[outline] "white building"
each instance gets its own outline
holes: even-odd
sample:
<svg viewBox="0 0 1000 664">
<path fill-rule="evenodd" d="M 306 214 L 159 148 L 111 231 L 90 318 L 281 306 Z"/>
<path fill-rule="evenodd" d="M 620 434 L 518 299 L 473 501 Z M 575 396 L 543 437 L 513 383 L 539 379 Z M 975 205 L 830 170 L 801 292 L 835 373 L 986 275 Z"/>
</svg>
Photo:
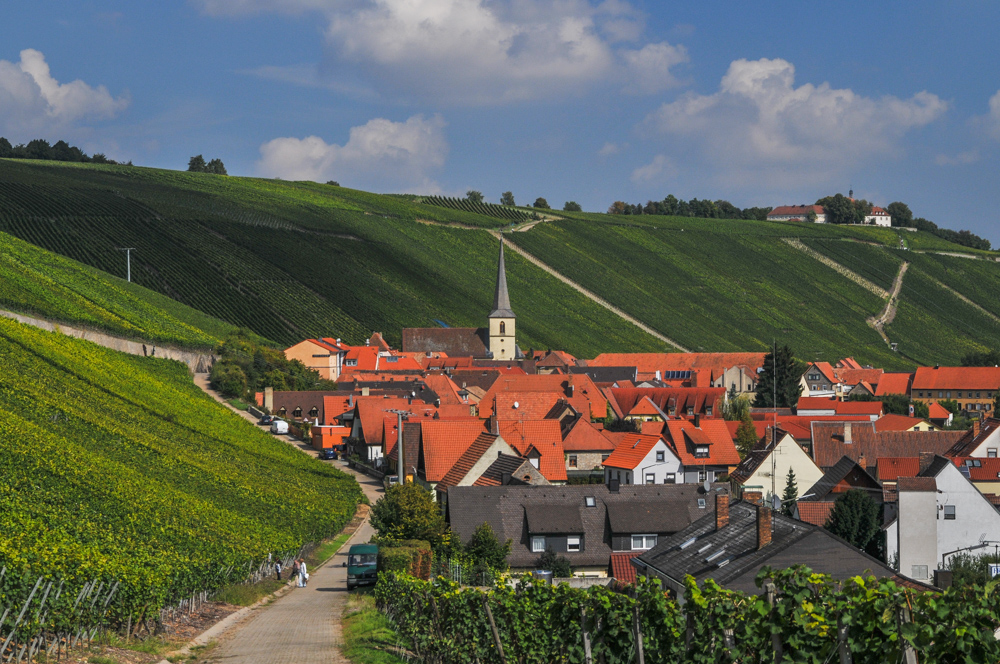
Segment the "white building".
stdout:
<svg viewBox="0 0 1000 664">
<path fill-rule="evenodd" d="M 620 485 L 639 484 L 667 484 L 684 483 L 684 469 L 680 459 L 671 447 L 667 444 L 662 436 L 637 434 L 625 435 L 614 451 L 603 463 L 605 470 L 605 484 L 615 479 Z"/>
<path fill-rule="evenodd" d="M 864 222 L 866 224 L 873 224 L 877 226 L 887 227 L 891 227 L 891 217 L 886 210 L 878 206 L 874 206 L 869 215 L 865 217 Z"/>
<path fill-rule="evenodd" d="M 811 214 L 815 215 L 815 223 L 826 223 L 827 219 L 826 211 L 822 206 L 816 205 L 801 205 L 797 206 L 780 206 L 773 209 L 767 216 L 768 221 L 808 221 Z"/>
<path fill-rule="evenodd" d="M 952 556 L 960 552 L 985 553 L 982 543 L 1000 543 L 1000 513 L 950 459 L 939 456 L 916 478 L 898 478 L 898 516 L 886 527 L 887 541 L 887 558 L 890 562 L 898 559 L 899 573 L 918 581 L 931 582 L 934 570 L 944 568 Z"/>
</svg>

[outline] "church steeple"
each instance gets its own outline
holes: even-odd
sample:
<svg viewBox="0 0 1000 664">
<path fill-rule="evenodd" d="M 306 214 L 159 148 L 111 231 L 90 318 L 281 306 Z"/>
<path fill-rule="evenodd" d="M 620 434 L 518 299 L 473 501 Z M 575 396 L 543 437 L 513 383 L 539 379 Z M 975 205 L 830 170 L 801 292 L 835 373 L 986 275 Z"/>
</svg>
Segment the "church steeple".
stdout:
<svg viewBox="0 0 1000 664">
<path fill-rule="evenodd" d="M 516 318 L 511 308 L 506 277 L 504 255 L 504 243 L 501 235 L 500 240 L 500 251 L 497 271 L 496 286 L 493 309 L 489 315 L 489 349 L 494 360 L 508 360 L 517 359 L 522 356 L 517 347 L 515 330 Z"/>
<path fill-rule="evenodd" d="M 504 251 L 504 243 L 501 235 L 500 240 L 500 249 L 493 309 L 489 315 L 489 318 L 514 318 L 515 316 L 511 308 L 508 290 L 505 270 Z"/>
</svg>

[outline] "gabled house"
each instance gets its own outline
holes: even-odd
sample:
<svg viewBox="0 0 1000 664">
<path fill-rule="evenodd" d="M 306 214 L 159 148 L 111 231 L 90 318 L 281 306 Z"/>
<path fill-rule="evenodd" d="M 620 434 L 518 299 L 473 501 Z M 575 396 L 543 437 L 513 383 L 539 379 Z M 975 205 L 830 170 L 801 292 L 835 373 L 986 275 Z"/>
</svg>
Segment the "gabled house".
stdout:
<svg viewBox="0 0 1000 664">
<path fill-rule="evenodd" d="M 666 422 L 664 432 L 672 448 L 682 464 L 685 483 L 710 481 L 714 482 L 719 475 L 731 473 L 741 461 L 724 419 L 704 419 L 697 415 L 692 420 L 670 420 Z"/>
<path fill-rule="evenodd" d="M 910 431 L 914 432 L 923 431 L 939 431 L 938 427 L 924 419 L 895 414 L 886 414 L 875 421 L 875 426 L 876 432 L 901 431 Z"/>
<path fill-rule="evenodd" d="M 571 427 L 563 440 L 563 447 L 566 458 L 566 469 L 569 477 L 590 477 L 594 472 L 603 473 L 603 463 L 615 449 L 615 443 L 594 425 L 581 417 Z"/>
<path fill-rule="evenodd" d="M 815 223 L 826 223 L 827 219 L 825 208 L 819 205 L 786 205 L 774 207 L 768 214 L 767 221 L 798 221 L 800 222 L 811 221 Z"/>
<path fill-rule="evenodd" d="M 677 454 L 660 435 L 647 435 L 630 433 L 623 436 L 616 448 L 603 463 L 605 476 L 605 484 L 617 483 L 621 486 L 636 484 L 677 484 L 684 483 L 684 468 Z"/>
<path fill-rule="evenodd" d="M 742 490 L 760 492 L 766 501 L 770 501 L 773 497 L 782 495 L 786 485 L 789 472 L 793 470 L 801 495 L 806 495 L 802 488 L 811 486 L 823 477 L 823 472 L 788 432 L 778 429 L 775 436 L 769 431 L 746 456 L 730 475 L 730 480 L 740 486 Z"/>
<path fill-rule="evenodd" d="M 974 421 L 971 429 L 963 433 L 953 446 L 945 454 L 950 457 L 964 457 L 997 458 L 1000 450 L 1000 419 L 994 418 L 989 418 L 982 422 Z"/>
<path fill-rule="evenodd" d="M 974 415 L 991 414 L 995 395 L 1000 389 L 1000 367 L 919 367 L 914 374 L 911 386 L 910 395 L 911 400 L 929 404 L 942 400 L 955 400 L 962 411 Z"/>
<path fill-rule="evenodd" d="M 702 487 L 693 485 L 621 486 L 614 490 L 604 485 L 573 485 L 556 487 L 507 485 L 503 486 L 449 488 L 446 515 L 454 534 L 467 543 L 478 526 L 488 522 L 501 541 L 511 539 L 512 548 L 508 561 L 513 573 L 537 569 L 540 556 L 549 548 L 570 560 L 577 576 L 607 577 L 612 554 L 646 552 L 665 537 L 686 527 L 702 516 L 714 512 L 714 502 Z M 725 485 L 714 485 L 711 491 L 727 492 Z"/>
<path fill-rule="evenodd" d="M 802 388 L 802 396 L 809 398 L 823 397 L 844 400 L 853 392 L 864 392 L 874 395 L 884 373 L 882 369 L 862 366 L 852 358 L 841 359 L 835 367 L 827 362 L 815 362 L 809 365 L 800 380 Z"/>
<path fill-rule="evenodd" d="M 482 422 L 476 419 L 462 420 L 432 420 L 421 421 L 421 439 L 415 481 L 434 493 L 438 484 L 485 430 Z"/>
<path fill-rule="evenodd" d="M 483 431 L 462 454 L 451 468 L 435 485 L 438 502 L 446 503 L 449 488 L 474 485 L 501 457 L 519 458 L 515 451 L 507 444 L 501 436 Z M 549 484 L 530 462 L 526 464 L 535 472 L 528 471 L 529 483 Z M 518 464 L 515 473 L 526 461 L 521 459 L 522 463 Z M 516 477 L 512 474 L 511 481 Z"/>
<path fill-rule="evenodd" d="M 755 594 L 761 592 L 754 580 L 763 566 L 778 570 L 801 564 L 839 580 L 870 574 L 880 578 L 898 578 L 892 569 L 820 527 L 787 517 L 764 506 L 742 501 L 730 504 L 728 496 L 720 493 L 715 496 L 715 514 L 706 515 L 683 530 L 659 541 L 656 547 L 630 561 L 641 576 L 660 579 L 665 589 L 671 591 L 679 602 L 684 603 L 684 578 L 691 574 L 699 584 L 710 578 L 724 588 Z"/>
<path fill-rule="evenodd" d="M 568 478 L 567 474 L 560 422 L 556 420 L 502 420 L 496 423 L 496 432 L 520 455 L 528 460 L 551 484 L 565 484 Z"/>
<path fill-rule="evenodd" d="M 804 492 L 800 492 L 801 498 L 797 499 L 794 517 L 817 526 L 824 526 L 837 500 L 850 490 L 860 490 L 866 492 L 878 503 L 883 502 L 882 488 L 878 481 L 868 473 L 866 469 L 852 459 L 845 456 Z"/>
<path fill-rule="evenodd" d="M 915 477 L 900 477 L 897 484 L 898 500 L 898 516 L 886 526 L 888 560 L 898 560 L 900 573 L 918 581 L 930 581 L 935 569 L 945 569 L 951 556 L 957 553 L 981 550 L 983 541 L 1000 542 L 1000 513 L 964 473 L 948 458 L 938 456 Z"/>
<path fill-rule="evenodd" d="M 591 360 L 584 361 L 587 367 L 635 367 L 635 377 L 627 379 L 634 383 L 646 381 L 658 381 L 690 387 L 710 387 L 721 388 L 727 391 L 733 390 L 738 394 L 748 394 L 755 391 L 759 369 L 763 366 L 765 353 L 604 353 Z"/>
<path fill-rule="evenodd" d="M 691 418 L 698 416 L 705 418 L 721 418 L 720 410 L 726 395 L 725 388 L 610 388 L 605 391 L 610 397 L 612 409 L 619 419 L 646 421 L 676 418 Z M 633 413 L 637 406 L 639 410 Z"/>
</svg>

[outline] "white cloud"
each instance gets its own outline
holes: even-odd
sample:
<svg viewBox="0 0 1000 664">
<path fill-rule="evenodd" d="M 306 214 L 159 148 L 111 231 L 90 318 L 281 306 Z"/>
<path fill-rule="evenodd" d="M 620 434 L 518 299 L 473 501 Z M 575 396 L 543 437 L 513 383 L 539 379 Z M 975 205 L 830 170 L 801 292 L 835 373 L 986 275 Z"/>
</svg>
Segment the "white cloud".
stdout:
<svg viewBox="0 0 1000 664">
<path fill-rule="evenodd" d="M 598 150 L 597 154 L 601 156 L 611 156 L 617 154 L 627 147 L 627 145 L 621 145 L 611 142 L 607 142 Z"/>
<path fill-rule="evenodd" d="M 671 159 L 665 155 L 659 153 L 649 164 L 636 168 L 631 175 L 631 180 L 636 183 L 656 183 L 665 181 L 675 177 L 679 174 L 679 169 Z"/>
<path fill-rule="evenodd" d="M 989 112 L 986 118 L 988 130 L 995 139 L 1000 139 L 1000 91 L 999 91 L 991 97 L 989 101 Z"/>
<path fill-rule="evenodd" d="M 620 44 L 638 40 L 644 28 L 641 13 L 623 0 L 608 0 L 596 5 L 590 0 L 345 0 L 281 0 L 273 4 L 260 0 L 198 0 L 205 13 L 237 15 L 269 10 L 283 12 L 320 11 L 327 19 L 325 59 L 318 70 L 325 79 L 351 87 L 359 80 L 392 100 L 431 99 L 437 103 L 488 104 L 571 94 L 597 84 L 626 81 L 638 94 L 659 91 L 676 84 L 670 68 L 688 59 L 684 48 L 664 43 L 629 49 Z"/>
<path fill-rule="evenodd" d="M 350 130 L 349 139 L 344 145 L 328 144 L 320 137 L 292 138 L 276 138 L 262 145 L 258 169 L 262 175 L 292 180 L 337 181 L 345 185 L 382 191 L 390 191 L 408 187 L 421 187 L 421 191 L 433 193 L 440 189 L 430 178 L 430 173 L 443 166 L 448 152 L 448 145 L 444 135 L 445 120 L 436 115 L 430 118 L 416 115 L 401 123 L 378 118 Z"/>
<path fill-rule="evenodd" d="M 670 70 L 677 65 L 688 62 L 689 58 L 686 48 L 682 46 L 673 46 L 666 42 L 647 44 L 642 49 L 622 51 L 621 55 L 625 63 L 628 74 L 628 84 L 625 88 L 625 92 L 649 94 L 660 92 L 677 86 L 678 82 Z"/>
<path fill-rule="evenodd" d="M 978 150 L 974 149 L 972 150 L 964 151 L 952 156 L 953 155 L 940 154 L 935 157 L 935 164 L 942 166 L 967 165 L 976 162 L 981 158 Z"/>
<path fill-rule="evenodd" d="M 646 125 L 656 133 L 672 136 L 674 144 L 714 166 L 724 179 L 756 182 L 789 179 L 805 182 L 821 180 L 868 159 L 882 159 L 899 151 L 899 139 L 909 130 L 929 124 L 946 112 L 947 103 L 925 90 L 905 100 L 890 96 L 874 99 L 855 94 L 851 89 L 834 89 L 827 84 L 794 86 L 794 65 L 781 59 L 755 61 L 739 60 L 732 62 L 716 93 L 709 95 L 687 94 L 675 102 L 664 104 L 646 119 Z"/>
<path fill-rule="evenodd" d="M 63 128 L 80 119 L 111 119 L 130 104 L 127 95 L 114 98 L 102 84 L 94 88 L 79 79 L 62 85 L 53 77 L 43 54 L 35 49 L 26 49 L 20 52 L 21 60 L 17 63 L 0 59 L 0 125 L 7 131 L 22 132 L 42 130 L 48 128 Z"/>
</svg>

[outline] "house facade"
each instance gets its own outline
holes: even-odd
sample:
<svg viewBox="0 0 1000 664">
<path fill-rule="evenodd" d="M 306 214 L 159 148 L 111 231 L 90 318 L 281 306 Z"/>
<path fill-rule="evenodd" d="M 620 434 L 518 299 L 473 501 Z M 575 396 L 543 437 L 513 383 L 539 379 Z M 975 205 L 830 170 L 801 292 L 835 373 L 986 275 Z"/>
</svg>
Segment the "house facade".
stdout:
<svg viewBox="0 0 1000 664">
<path fill-rule="evenodd" d="M 603 463 L 605 485 L 615 481 L 621 486 L 637 484 L 684 484 L 684 469 L 679 457 L 661 435 L 627 434 Z"/>
<path fill-rule="evenodd" d="M 744 459 L 730 476 L 730 480 L 741 486 L 743 490 L 760 492 L 766 500 L 782 495 L 786 486 L 789 473 L 793 471 L 800 495 L 807 495 L 806 489 L 814 485 L 823 476 L 823 472 L 790 433 L 778 429 L 775 443 L 770 435 L 766 435 Z"/>
<path fill-rule="evenodd" d="M 818 205 L 787 205 L 774 208 L 767 216 L 767 221 L 808 221 L 811 219 L 816 223 L 827 223 L 826 209 Z"/>
<path fill-rule="evenodd" d="M 891 227 L 891 217 L 887 211 L 883 208 L 878 206 L 873 206 L 870 214 L 865 217 L 864 222 L 866 224 L 884 227 Z"/>
<path fill-rule="evenodd" d="M 957 402 L 961 410 L 970 414 L 988 414 L 992 412 L 994 398 L 1000 389 L 1000 367 L 919 367 L 914 374 L 910 390 L 910 399 L 928 404 L 944 400 L 953 400 Z"/>
</svg>

